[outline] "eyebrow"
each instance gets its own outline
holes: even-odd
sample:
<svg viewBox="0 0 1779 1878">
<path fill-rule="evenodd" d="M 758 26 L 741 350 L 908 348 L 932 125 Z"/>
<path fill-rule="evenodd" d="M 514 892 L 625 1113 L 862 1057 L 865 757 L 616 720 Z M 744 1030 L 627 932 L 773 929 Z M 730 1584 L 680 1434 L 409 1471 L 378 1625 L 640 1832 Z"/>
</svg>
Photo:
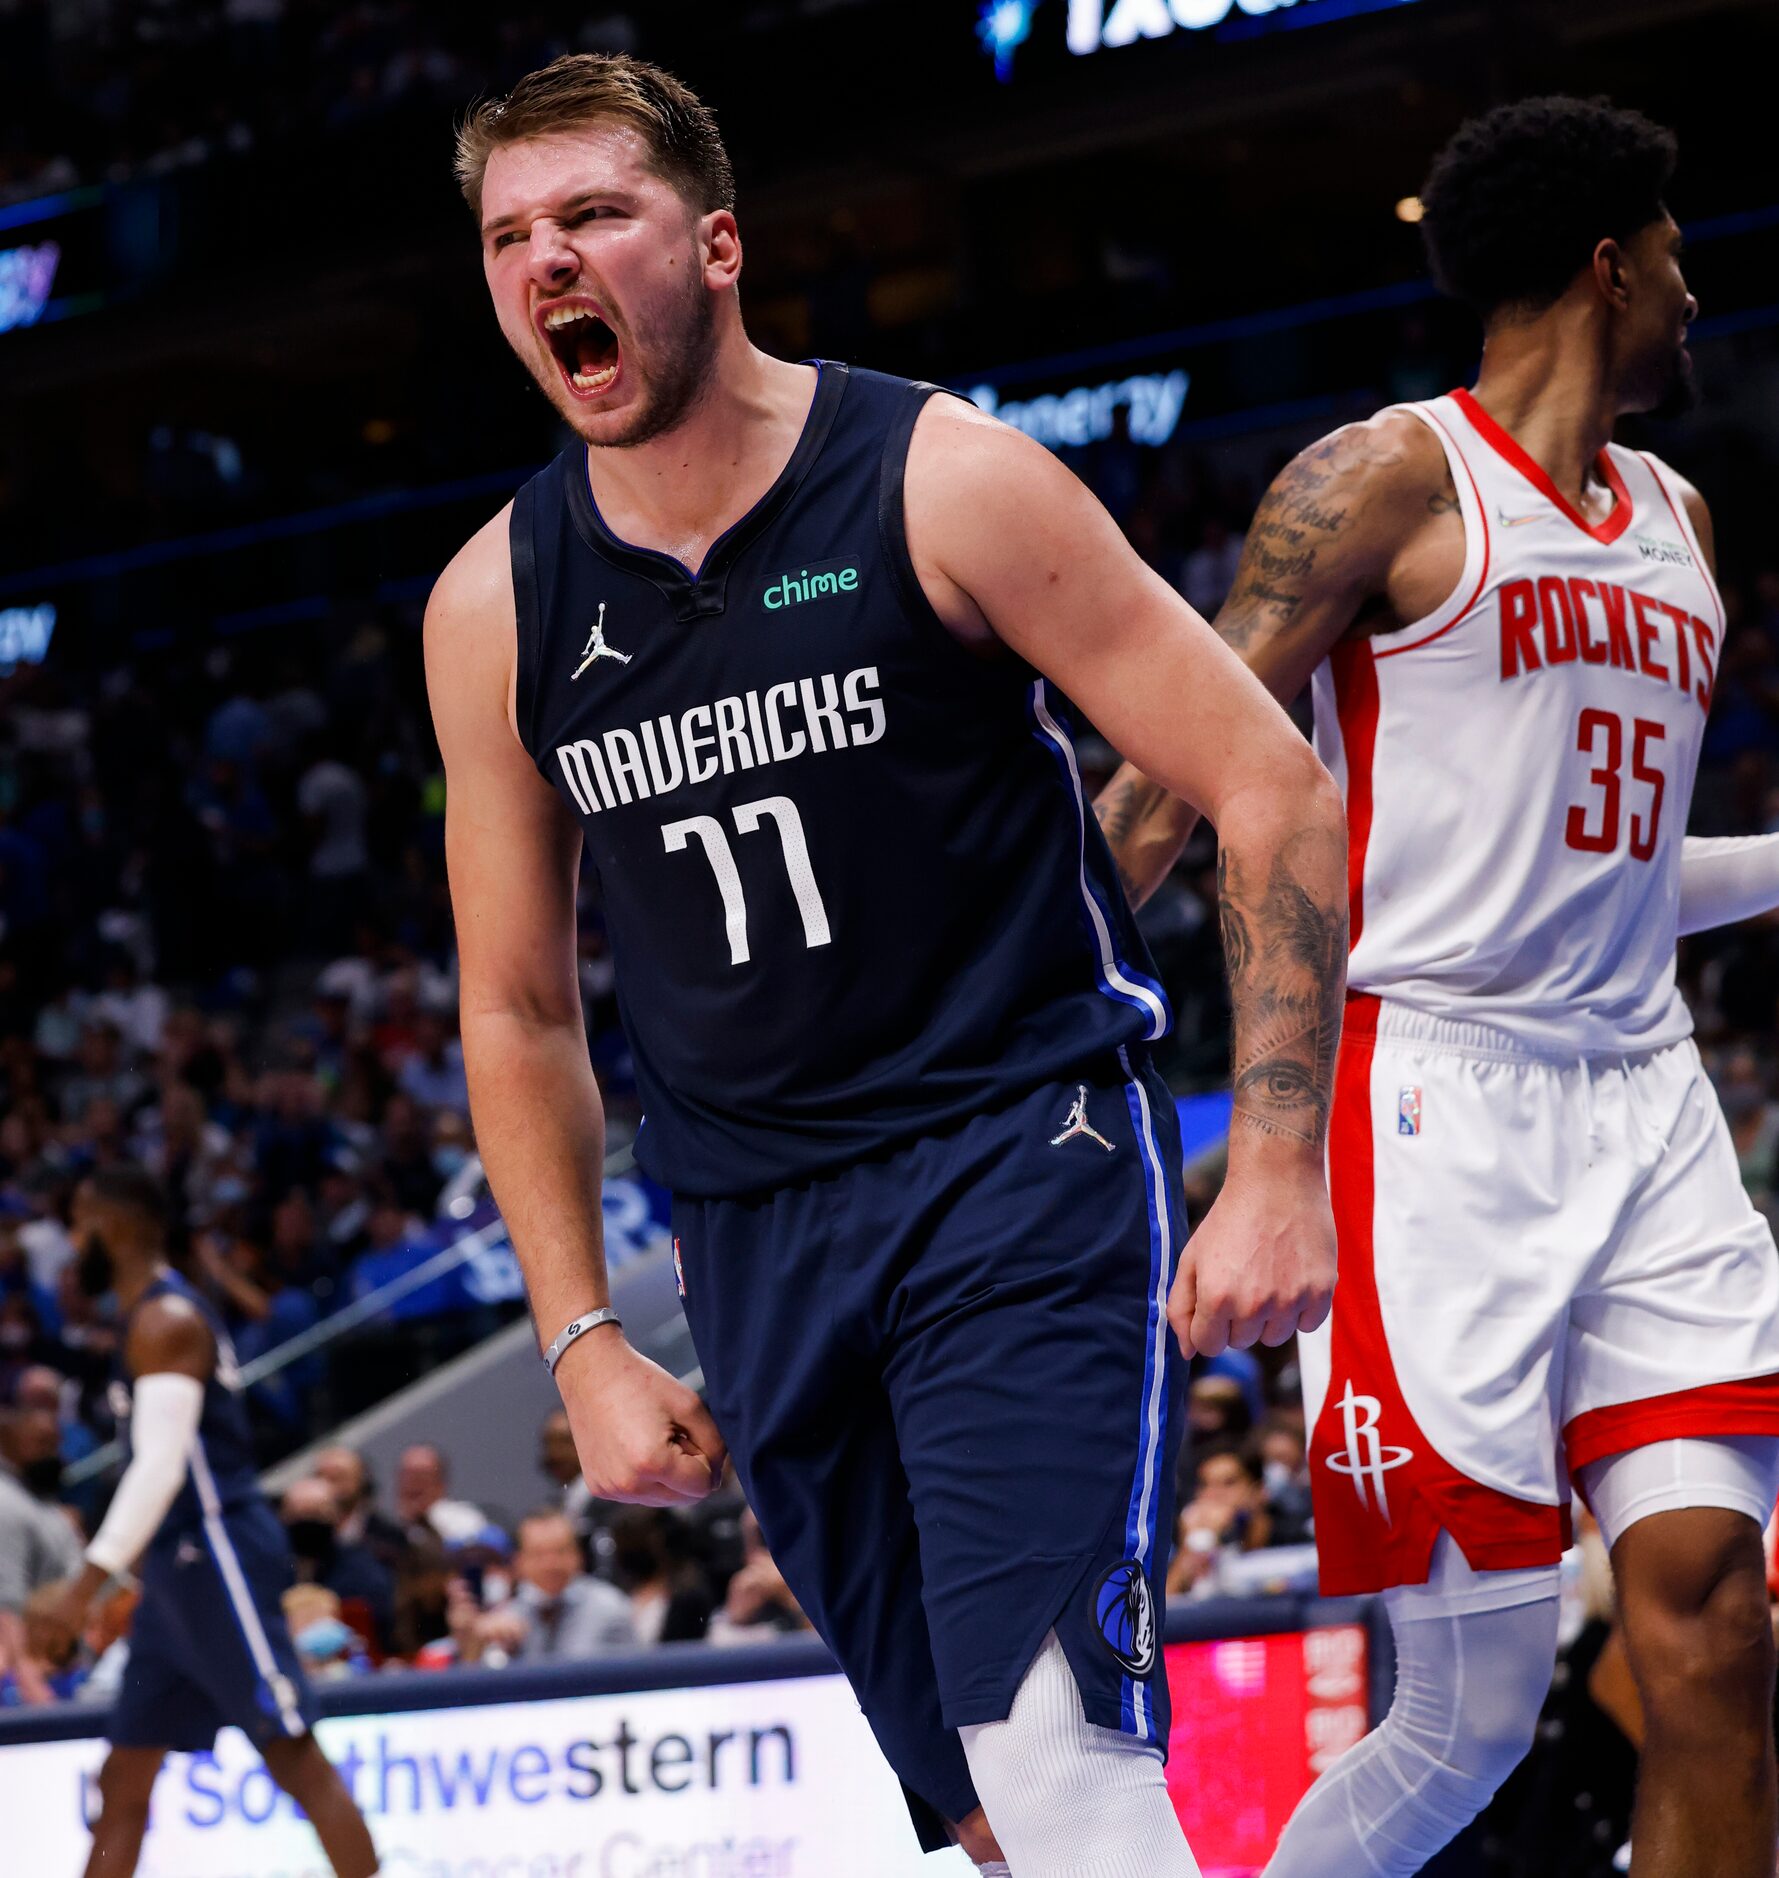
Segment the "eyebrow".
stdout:
<svg viewBox="0 0 1779 1878">
<path fill-rule="evenodd" d="M 592 202 L 600 200 L 625 201 L 632 199 L 624 191 L 612 188 L 590 188 L 578 191 L 541 212 L 559 219 Z M 519 213 L 513 213 L 482 223 L 480 234 L 484 238 L 518 224 L 526 218 Z"/>
</svg>

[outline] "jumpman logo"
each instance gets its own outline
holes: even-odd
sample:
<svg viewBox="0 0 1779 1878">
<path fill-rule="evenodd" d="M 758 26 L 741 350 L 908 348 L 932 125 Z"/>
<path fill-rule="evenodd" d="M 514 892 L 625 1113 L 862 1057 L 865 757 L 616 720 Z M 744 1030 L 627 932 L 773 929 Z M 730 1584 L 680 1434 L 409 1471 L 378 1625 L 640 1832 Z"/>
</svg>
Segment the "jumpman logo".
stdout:
<svg viewBox="0 0 1779 1878">
<path fill-rule="evenodd" d="M 612 658 L 626 664 L 631 662 L 631 656 L 608 645 L 605 639 L 603 623 L 606 605 L 602 602 L 583 655 L 581 663 L 571 675 L 571 682 L 581 676 L 591 664 L 601 658 Z"/>
<path fill-rule="evenodd" d="M 1096 1142 L 1109 1153 L 1115 1151 L 1115 1144 L 1098 1132 L 1089 1121 L 1086 1114 L 1087 1091 L 1085 1085 L 1078 1085 L 1078 1093 L 1065 1121 L 1062 1132 L 1051 1139 L 1050 1146 L 1059 1146 L 1078 1136 L 1083 1136 Z"/>
<path fill-rule="evenodd" d="M 1376 1495 L 1376 1507 L 1387 1526 L 1391 1521 L 1385 1486 L 1385 1474 L 1413 1459 L 1413 1451 L 1405 1447 L 1381 1445 L 1376 1428 L 1383 1409 L 1377 1397 L 1355 1394 L 1350 1378 L 1339 1405 L 1345 1434 L 1345 1449 L 1328 1457 L 1329 1469 L 1352 1479 L 1361 1505 L 1369 1508 L 1367 1481 Z"/>
</svg>

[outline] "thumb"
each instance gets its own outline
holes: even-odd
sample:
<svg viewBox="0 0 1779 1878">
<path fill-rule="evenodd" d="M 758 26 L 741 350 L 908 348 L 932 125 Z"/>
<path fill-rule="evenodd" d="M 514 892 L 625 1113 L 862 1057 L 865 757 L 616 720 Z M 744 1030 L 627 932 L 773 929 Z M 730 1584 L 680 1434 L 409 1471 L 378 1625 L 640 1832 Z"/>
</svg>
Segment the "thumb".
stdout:
<svg viewBox="0 0 1779 1878">
<path fill-rule="evenodd" d="M 679 1444 L 682 1450 L 702 1458 L 709 1468 L 708 1488 L 714 1489 L 721 1482 L 728 1460 L 727 1447 L 708 1408 L 697 1395 L 692 1396 L 676 1417 L 684 1438 Z"/>
<path fill-rule="evenodd" d="M 701 1501 L 712 1492 L 717 1482 L 706 1458 L 675 1440 L 669 1440 L 648 1472 L 649 1504 L 668 1505 Z"/>
</svg>

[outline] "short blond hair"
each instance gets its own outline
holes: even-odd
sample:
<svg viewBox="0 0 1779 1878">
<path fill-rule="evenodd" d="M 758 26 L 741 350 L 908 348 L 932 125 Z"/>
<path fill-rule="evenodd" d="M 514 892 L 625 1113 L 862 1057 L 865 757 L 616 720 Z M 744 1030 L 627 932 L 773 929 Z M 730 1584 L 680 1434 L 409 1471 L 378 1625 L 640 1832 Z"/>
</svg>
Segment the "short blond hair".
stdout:
<svg viewBox="0 0 1779 1878">
<path fill-rule="evenodd" d="M 700 215 L 734 207 L 734 172 L 712 111 L 685 84 L 661 68 L 624 54 L 568 54 L 523 77 L 505 97 L 482 100 L 472 107 L 458 127 L 454 168 L 465 199 L 479 219 L 483 179 L 489 156 L 498 147 L 614 119 L 636 126 L 649 145 L 655 169 Z"/>
</svg>

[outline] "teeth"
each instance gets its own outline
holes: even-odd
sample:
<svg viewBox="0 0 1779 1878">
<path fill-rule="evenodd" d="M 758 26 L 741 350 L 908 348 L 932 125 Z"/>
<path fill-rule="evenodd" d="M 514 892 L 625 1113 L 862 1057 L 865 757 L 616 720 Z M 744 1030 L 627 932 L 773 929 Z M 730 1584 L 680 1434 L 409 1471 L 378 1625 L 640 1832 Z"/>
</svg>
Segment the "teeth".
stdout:
<svg viewBox="0 0 1779 1878">
<path fill-rule="evenodd" d="M 592 309 L 582 306 L 568 306 L 551 309 L 546 315 L 545 325 L 547 330 L 557 330 L 584 319 L 595 319 L 599 317 Z"/>
<path fill-rule="evenodd" d="M 595 373 L 587 374 L 576 372 L 570 374 L 571 380 L 576 388 L 583 391 L 594 391 L 602 389 L 611 383 L 617 374 L 619 364 L 615 363 Z"/>
</svg>

